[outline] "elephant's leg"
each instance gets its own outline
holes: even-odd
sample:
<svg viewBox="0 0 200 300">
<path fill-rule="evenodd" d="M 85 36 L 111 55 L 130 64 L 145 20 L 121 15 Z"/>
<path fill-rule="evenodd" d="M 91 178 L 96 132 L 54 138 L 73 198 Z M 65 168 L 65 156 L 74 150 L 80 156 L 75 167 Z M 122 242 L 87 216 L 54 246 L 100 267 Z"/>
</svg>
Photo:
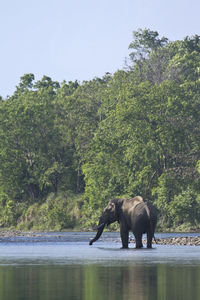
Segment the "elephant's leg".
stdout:
<svg viewBox="0 0 200 300">
<path fill-rule="evenodd" d="M 122 224 L 120 224 L 120 233 L 122 244 L 122 248 L 128 248 L 129 236 L 129 230 L 128 230 L 126 225 Z"/>
<path fill-rule="evenodd" d="M 136 244 L 136 248 L 142 248 L 143 247 L 142 240 L 142 234 L 140 233 L 134 234 L 135 236 Z"/>
<path fill-rule="evenodd" d="M 152 240 L 153 236 L 151 231 L 147 231 L 147 248 L 152 248 Z"/>
</svg>

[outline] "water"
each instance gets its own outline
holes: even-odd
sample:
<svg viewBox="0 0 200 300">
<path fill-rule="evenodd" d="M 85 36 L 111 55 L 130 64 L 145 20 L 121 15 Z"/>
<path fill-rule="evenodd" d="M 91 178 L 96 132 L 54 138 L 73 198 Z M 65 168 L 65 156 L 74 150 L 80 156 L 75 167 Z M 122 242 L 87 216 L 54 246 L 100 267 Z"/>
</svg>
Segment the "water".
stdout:
<svg viewBox="0 0 200 300">
<path fill-rule="evenodd" d="M 102 238 L 91 246 L 88 245 L 89 240 L 94 237 L 95 233 L 70 233 L 44 233 L 39 236 L 29 237 L 0 238 L 0 300 L 50 300 L 54 299 L 85 300 L 100 300 L 105 299 L 116 300 L 179 300 L 200 299 L 200 247 L 188 246 L 154 245 L 154 249 L 146 249 L 138 250 L 134 249 L 134 244 L 130 244 L 130 250 L 120 250 L 121 244 L 118 233 L 103 233 Z M 157 235 L 157 237 L 170 237 L 175 235 Z"/>
</svg>

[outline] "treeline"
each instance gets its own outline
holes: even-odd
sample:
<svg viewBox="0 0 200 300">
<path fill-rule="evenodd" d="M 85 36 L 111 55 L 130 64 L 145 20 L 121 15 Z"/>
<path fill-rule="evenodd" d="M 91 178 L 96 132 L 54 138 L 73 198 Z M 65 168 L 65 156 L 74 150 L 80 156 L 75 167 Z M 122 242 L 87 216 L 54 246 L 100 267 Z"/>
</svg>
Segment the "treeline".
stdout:
<svg viewBox="0 0 200 300">
<path fill-rule="evenodd" d="M 133 41 L 129 44 L 130 55 L 125 69 L 112 74 L 107 73 L 101 78 L 95 78 L 91 81 L 59 83 L 46 76 L 36 82 L 33 74 L 24 75 L 12 96 L 0 100 L 0 227 L 6 227 L 56 229 L 75 227 L 87 228 L 95 223 L 100 212 L 110 197 L 141 195 L 155 204 L 160 212 L 159 225 L 164 228 L 197 228 L 200 224 L 200 48 L 200 37 L 197 35 L 172 42 L 164 37 L 160 38 L 156 31 L 138 29 L 133 32 Z"/>
</svg>

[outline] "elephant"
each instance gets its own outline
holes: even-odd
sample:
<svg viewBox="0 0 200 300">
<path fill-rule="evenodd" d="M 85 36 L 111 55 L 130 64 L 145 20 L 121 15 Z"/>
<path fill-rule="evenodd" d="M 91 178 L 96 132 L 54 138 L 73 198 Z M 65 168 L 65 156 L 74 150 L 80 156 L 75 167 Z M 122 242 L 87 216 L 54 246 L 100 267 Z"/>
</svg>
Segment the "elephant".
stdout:
<svg viewBox="0 0 200 300">
<path fill-rule="evenodd" d="M 147 235 L 147 248 L 152 248 L 152 238 L 155 239 L 154 234 L 157 222 L 157 216 L 158 212 L 156 207 L 149 202 L 143 200 L 142 196 L 137 196 L 133 198 L 114 198 L 110 200 L 108 204 L 105 208 L 99 220 L 99 223 L 97 227 L 97 233 L 95 237 L 91 241 L 90 239 L 89 246 L 99 239 L 105 227 L 116 221 L 120 224 L 120 233 L 122 244 L 122 248 L 128 248 L 129 238 L 129 231 L 132 231 L 135 237 L 136 243 L 136 248 L 143 248 L 142 240 L 142 236 L 145 232 Z"/>
</svg>

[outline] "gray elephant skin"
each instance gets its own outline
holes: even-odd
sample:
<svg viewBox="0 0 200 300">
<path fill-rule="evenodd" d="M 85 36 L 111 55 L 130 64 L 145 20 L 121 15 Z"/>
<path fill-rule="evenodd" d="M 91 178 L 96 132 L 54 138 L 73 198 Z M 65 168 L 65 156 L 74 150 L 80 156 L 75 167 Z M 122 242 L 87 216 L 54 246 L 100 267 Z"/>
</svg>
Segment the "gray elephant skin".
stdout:
<svg viewBox="0 0 200 300">
<path fill-rule="evenodd" d="M 157 221 L 157 208 L 149 202 L 143 200 L 142 196 L 137 196 L 133 198 L 115 198 L 111 199 L 106 207 L 103 212 L 99 220 L 99 223 L 97 227 L 97 233 L 95 237 L 91 240 L 89 244 L 92 245 L 95 241 L 99 239 L 106 225 L 108 225 L 116 221 L 118 221 L 120 225 L 120 233 L 122 244 L 122 248 L 128 248 L 129 238 L 129 231 L 132 231 L 135 237 L 136 243 L 136 248 L 143 248 L 142 240 L 142 236 L 145 232 L 147 235 L 147 248 L 152 248 L 152 237 L 153 239 Z"/>
</svg>

